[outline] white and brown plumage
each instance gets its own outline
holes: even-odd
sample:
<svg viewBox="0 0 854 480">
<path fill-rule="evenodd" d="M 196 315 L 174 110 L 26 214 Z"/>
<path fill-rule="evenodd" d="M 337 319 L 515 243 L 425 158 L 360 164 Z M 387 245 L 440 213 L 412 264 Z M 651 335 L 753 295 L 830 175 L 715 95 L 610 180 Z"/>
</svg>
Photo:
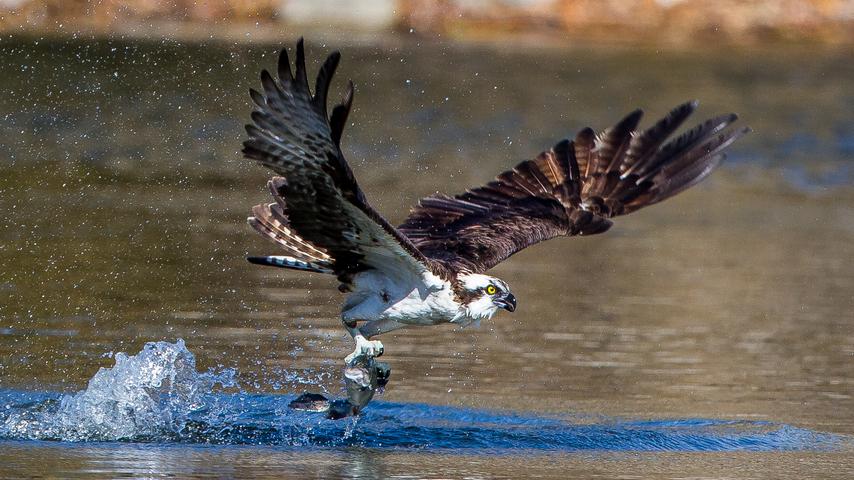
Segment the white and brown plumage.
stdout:
<svg viewBox="0 0 854 480">
<path fill-rule="evenodd" d="M 664 143 L 698 106 L 696 102 L 681 104 L 647 130 L 636 130 L 643 112 L 637 110 L 598 134 L 589 128 L 501 174 L 493 182 L 452 197 L 439 194 L 422 199 L 403 224 L 395 228 L 371 207 L 342 154 L 340 141 L 354 95 L 351 82 L 343 102 L 327 114 L 327 90 L 341 55 L 332 53 L 319 70 L 313 96 L 308 83 L 302 39 L 297 43 L 295 73 L 285 50 L 280 53 L 277 79 L 265 70 L 260 76 L 264 92 L 250 91 L 255 107 L 243 153 L 279 174 L 268 183 L 275 202 L 254 207 L 248 223 L 285 249 L 287 255 L 248 258 L 254 263 L 337 275 L 347 296 L 342 311 L 342 320 L 357 343 L 350 360 L 359 354 L 381 355 L 383 345 L 368 338 L 409 325 L 432 325 L 451 322 L 465 325 L 494 315 L 499 308 L 515 311 L 516 301 L 505 282 L 484 272 L 526 247 L 554 237 L 599 234 L 611 228 L 611 217 L 626 214 L 670 197 L 703 180 L 724 158 L 723 150 L 749 129 L 725 130 L 737 118 L 734 113 L 713 118 Z"/>
</svg>

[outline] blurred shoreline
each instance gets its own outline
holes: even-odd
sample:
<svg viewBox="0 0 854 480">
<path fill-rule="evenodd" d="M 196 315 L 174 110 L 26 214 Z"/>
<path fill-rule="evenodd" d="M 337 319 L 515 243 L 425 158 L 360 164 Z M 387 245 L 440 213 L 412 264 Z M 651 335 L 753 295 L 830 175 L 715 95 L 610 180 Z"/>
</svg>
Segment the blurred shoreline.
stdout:
<svg viewBox="0 0 854 480">
<path fill-rule="evenodd" d="M 0 33 L 60 37 L 114 37 L 134 39 L 173 39 L 177 41 L 221 41 L 247 43 L 269 43 L 304 34 L 328 40 L 375 44 L 405 36 L 470 43 L 500 44 L 505 43 L 562 47 L 574 45 L 635 46 L 674 49 L 684 49 L 710 46 L 758 47 L 768 45 L 849 46 L 854 43 L 854 0 L 760 0 L 745 2 L 731 0 L 479 0 L 315 0 L 311 2 L 280 0 L 221 0 L 202 2 L 183 0 L 0 0 Z"/>
</svg>

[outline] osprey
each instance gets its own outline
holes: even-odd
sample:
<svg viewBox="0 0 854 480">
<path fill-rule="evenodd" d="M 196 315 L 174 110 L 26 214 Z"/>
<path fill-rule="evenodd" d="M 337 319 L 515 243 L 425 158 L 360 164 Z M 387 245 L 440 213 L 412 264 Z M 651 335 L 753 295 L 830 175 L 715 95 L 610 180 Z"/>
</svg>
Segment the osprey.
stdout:
<svg viewBox="0 0 854 480">
<path fill-rule="evenodd" d="M 339 142 L 353 101 L 353 84 L 349 81 L 344 100 L 327 113 L 327 92 L 341 54 L 331 53 L 318 73 L 313 94 L 308 83 L 302 39 L 298 40 L 294 72 L 286 50 L 281 50 L 276 77 L 265 70 L 260 76 L 263 91 L 249 90 L 254 104 L 243 154 L 279 174 L 267 183 L 274 202 L 253 207 L 249 225 L 284 249 L 286 254 L 247 258 L 251 263 L 336 275 L 346 296 L 340 318 L 355 342 L 355 351 L 344 359 L 349 365 L 361 354 L 369 358 L 383 354 L 383 344 L 370 338 L 407 326 L 452 323 L 464 326 L 493 316 L 500 308 L 513 312 L 518 304 L 507 283 L 484 273 L 523 248 L 554 237 L 599 234 L 611 228 L 611 218 L 660 202 L 700 182 L 722 162 L 724 149 L 750 129 L 725 130 L 738 117 L 732 113 L 713 118 L 664 143 L 697 107 L 696 100 L 681 105 L 646 130 L 637 130 L 643 111 L 637 110 L 598 134 L 586 127 L 572 140 L 566 140 L 498 175 L 493 181 L 455 196 L 436 194 L 420 200 L 404 223 L 395 227 L 372 208 L 343 155 Z"/>
</svg>

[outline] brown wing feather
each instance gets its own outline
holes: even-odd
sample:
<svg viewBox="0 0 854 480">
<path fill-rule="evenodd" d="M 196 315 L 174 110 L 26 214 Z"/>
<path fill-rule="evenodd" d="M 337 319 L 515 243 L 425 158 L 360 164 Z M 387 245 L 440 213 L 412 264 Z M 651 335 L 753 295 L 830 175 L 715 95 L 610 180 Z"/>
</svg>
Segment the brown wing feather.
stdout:
<svg viewBox="0 0 854 480">
<path fill-rule="evenodd" d="M 289 255 L 300 260 L 328 265 L 332 264 L 332 258 L 323 250 L 317 247 L 295 233 L 290 227 L 290 223 L 286 211 L 286 202 L 282 195 L 281 190 L 285 183 L 284 177 L 274 177 L 267 184 L 275 203 L 255 205 L 252 209 L 252 216 L 248 217 L 247 221 L 257 232 L 273 241 L 287 251 Z"/>
<path fill-rule="evenodd" d="M 331 257 L 336 273 L 345 274 L 370 268 L 394 268 L 386 259 L 403 262 L 410 271 L 422 271 L 430 263 L 407 238 L 401 234 L 369 205 L 340 149 L 341 136 L 352 101 L 352 83 L 342 104 L 334 107 L 331 120 L 327 115 L 326 100 L 331 79 L 341 57 L 336 51 L 326 59 L 317 76 L 315 94 L 311 93 L 308 84 L 303 43 L 301 38 L 296 49 L 295 73 L 291 71 L 291 64 L 286 50 L 281 51 L 276 79 L 266 70 L 260 75 L 264 93 L 252 90 L 250 94 L 255 106 L 251 116 L 253 123 L 245 127 L 250 138 L 244 142 L 244 155 L 271 169 L 283 177 L 277 184 L 275 196 L 280 196 L 282 213 L 287 202 L 287 228 L 299 238 Z M 271 220 L 274 210 L 268 206 L 260 206 L 250 223 L 264 235 L 281 238 L 283 230 Z"/>
<path fill-rule="evenodd" d="M 422 199 L 399 229 L 427 256 L 445 264 L 450 268 L 474 272 L 484 272 L 515 253 L 531 245 L 556 236 L 589 235 L 605 232 L 611 225 L 610 217 L 625 214 L 668 198 L 704 179 L 723 159 L 722 150 L 748 131 L 744 129 L 722 132 L 737 116 L 729 115 L 713 118 L 661 147 L 666 140 L 696 108 L 697 102 L 689 102 L 677 107 L 649 129 L 639 132 L 635 130 L 642 116 L 641 110 L 634 111 L 618 123 L 597 135 L 589 128 L 582 130 L 573 141 L 564 140 L 534 159 L 520 163 L 514 169 L 502 173 L 492 182 L 454 197 L 439 194 Z"/>
</svg>

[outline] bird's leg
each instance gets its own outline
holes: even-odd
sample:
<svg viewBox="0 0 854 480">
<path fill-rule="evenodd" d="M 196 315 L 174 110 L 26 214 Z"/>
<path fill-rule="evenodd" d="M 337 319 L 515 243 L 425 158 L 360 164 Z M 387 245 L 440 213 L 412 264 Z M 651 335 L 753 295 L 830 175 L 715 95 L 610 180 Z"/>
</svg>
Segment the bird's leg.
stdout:
<svg viewBox="0 0 854 480">
<path fill-rule="evenodd" d="M 368 338 L 405 327 L 406 325 L 390 319 L 382 319 L 380 320 L 376 320 L 365 323 L 359 330 L 364 337 Z"/>
<path fill-rule="evenodd" d="M 368 357 L 377 357 L 382 355 L 384 348 L 380 341 L 372 341 L 368 339 L 356 325 L 356 322 L 344 320 L 344 325 L 355 342 L 355 348 L 353 352 L 345 358 L 345 363 L 349 366 L 353 364 L 357 357 L 364 355 Z"/>
<path fill-rule="evenodd" d="M 384 350 L 382 343 L 377 340 L 368 340 L 377 335 L 395 330 L 404 327 L 405 325 L 390 319 L 384 319 L 367 322 L 359 328 L 345 322 L 345 326 L 348 330 L 356 343 L 356 347 L 353 353 L 345 358 L 345 362 L 350 366 L 359 355 L 364 354 L 373 357 L 381 356 Z"/>
</svg>

